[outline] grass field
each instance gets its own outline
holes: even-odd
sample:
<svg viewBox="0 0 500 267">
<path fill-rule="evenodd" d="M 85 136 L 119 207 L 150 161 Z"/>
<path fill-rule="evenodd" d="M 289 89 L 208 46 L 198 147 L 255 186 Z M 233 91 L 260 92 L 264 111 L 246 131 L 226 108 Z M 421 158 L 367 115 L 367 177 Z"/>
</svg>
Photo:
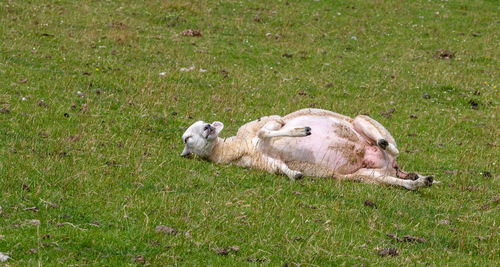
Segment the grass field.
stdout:
<svg viewBox="0 0 500 267">
<path fill-rule="evenodd" d="M 0 252 L 10 257 L 4 264 L 11 266 L 42 265 L 87 265 L 110 266 L 137 265 L 259 265 L 282 266 L 369 265 L 498 266 L 500 259 L 500 152 L 500 77 L 500 6 L 498 1 L 426 1 L 181 1 L 122 1 L 0 1 Z M 283 115 L 304 107 L 324 108 L 350 116 L 367 113 L 387 127 L 397 141 L 401 154 L 398 162 L 404 169 L 432 176 L 443 183 L 413 193 L 403 189 L 310 177 L 292 183 L 284 176 L 179 157 L 183 147 L 181 134 L 195 120 L 222 121 L 225 125 L 222 137 L 234 135 L 241 124 L 265 115 Z M 366 200 L 376 203 L 376 207 L 364 204 Z"/>
</svg>

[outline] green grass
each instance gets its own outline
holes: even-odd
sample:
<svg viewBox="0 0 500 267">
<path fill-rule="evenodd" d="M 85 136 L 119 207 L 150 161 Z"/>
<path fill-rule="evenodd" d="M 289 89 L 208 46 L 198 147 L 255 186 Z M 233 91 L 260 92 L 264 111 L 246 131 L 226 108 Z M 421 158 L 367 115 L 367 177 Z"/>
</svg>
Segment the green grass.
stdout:
<svg viewBox="0 0 500 267">
<path fill-rule="evenodd" d="M 253 264 L 286 265 L 405 265 L 496 266 L 500 260 L 499 221 L 499 172 L 500 33 L 499 1 L 192 1 L 0 1 L 0 249 L 12 258 L 5 263 L 12 266 L 37 265 L 232 265 Z M 398 164 L 405 169 L 433 176 L 442 183 L 415 193 L 401 189 L 310 177 L 294 183 L 282 176 L 180 157 L 183 130 L 196 120 L 225 122 L 224 136 L 234 135 L 241 124 L 265 115 L 283 115 L 304 107 L 323 108 L 351 116 L 367 113 L 387 127 L 397 141 L 401 152 Z M 385 233 L 423 237 L 427 243 L 397 242 Z M 155 228 L 161 224 L 177 229 L 177 234 L 155 233 Z M 186 29 L 201 29 L 202 37 L 187 37 L 180 34 Z M 399 256 L 378 256 L 379 249 L 396 248 Z M 223 256 L 217 250 L 236 245 L 240 249 Z M 446 50 L 455 55 L 450 59 L 440 58 L 439 53 Z M 179 68 L 195 66 L 195 72 L 181 72 Z M 366 199 L 376 203 L 377 209 L 363 205 Z M 382 112 L 395 108 L 391 117 L 382 116 Z"/>
</svg>

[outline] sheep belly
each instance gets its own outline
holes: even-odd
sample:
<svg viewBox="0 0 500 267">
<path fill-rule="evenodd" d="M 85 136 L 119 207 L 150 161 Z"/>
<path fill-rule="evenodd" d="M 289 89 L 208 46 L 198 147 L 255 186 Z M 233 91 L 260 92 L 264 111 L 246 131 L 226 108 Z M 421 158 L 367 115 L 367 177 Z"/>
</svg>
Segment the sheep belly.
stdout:
<svg viewBox="0 0 500 267">
<path fill-rule="evenodd" d="M 361 135 L 357 133 L 349 122 L 333 117 L 311 116 L 300 116 L 287 121 L 284 127 L 290 129 L 307 126 L 311 127 L 311 135 L 304 137 L 285 137 L 273 139 L 270 149 L 264 152 L 287 162 L 290 168 L 297 167 L 307 175 L 324 176 L 329 176 L 335 173 L 345 174 L 354 172 L 362 167 L 365 151 L 366 140 Z"/>
</svg>

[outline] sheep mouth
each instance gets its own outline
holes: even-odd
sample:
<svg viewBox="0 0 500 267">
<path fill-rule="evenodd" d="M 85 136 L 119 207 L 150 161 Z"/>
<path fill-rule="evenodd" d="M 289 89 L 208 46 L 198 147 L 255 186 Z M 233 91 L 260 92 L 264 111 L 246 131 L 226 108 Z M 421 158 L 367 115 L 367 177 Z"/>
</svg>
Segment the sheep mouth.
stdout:
<svg viewBox="0 0 500 267">
<path fill-rule="evenodd" d="M 213 127 L 209 124 L 208 123 L 205 127 L 205 133 L 206 131 L 205 139 L 207 139 L 212 135 L 215 133 L 215 128 Z"/>
</svg>

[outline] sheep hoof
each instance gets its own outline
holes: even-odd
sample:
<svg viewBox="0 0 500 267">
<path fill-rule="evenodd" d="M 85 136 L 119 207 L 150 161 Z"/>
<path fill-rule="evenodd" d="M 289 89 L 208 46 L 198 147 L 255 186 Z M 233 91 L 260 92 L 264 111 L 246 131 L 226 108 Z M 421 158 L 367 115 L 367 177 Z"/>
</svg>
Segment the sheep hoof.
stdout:
<svg viewBox="0 0 500 267">
<path fill-rule="evenodd" d="M 298 137 L 302 137 L 311 135 L 311 128 L 309 127 L 298 127 L 300 128 L 295 128 L 292 130 L 291 131 L 291 136 Z"/>
<path fill-rule="evenodd" d="M 309 127 L 305 127 L 305 132 L 307 136 L 310 135 L 311 135 L 311 128 Z"/>
<path fill-rule="evenodd" d="M 418 179 L 419 178 L 418 174 L 414 173 L 415 172 L 411 172 L 404 178 L 407 180 L 412 180 L 414 181 Z"/>
<path fill-rule="evenodd" d="M 385 150 L 389 144 L 387 140 L 383 139 L 379 139 L 377 142 L 377 144 L 381 149 Z"/>
<path fill-rule="evenodd" d="M 433 183 L 433 177 L 431 176 L 427 176 L 426 178 L 425 176 L 425 181 L 424 181 L 426 186 L 431 187 Z"/>
</svg>

